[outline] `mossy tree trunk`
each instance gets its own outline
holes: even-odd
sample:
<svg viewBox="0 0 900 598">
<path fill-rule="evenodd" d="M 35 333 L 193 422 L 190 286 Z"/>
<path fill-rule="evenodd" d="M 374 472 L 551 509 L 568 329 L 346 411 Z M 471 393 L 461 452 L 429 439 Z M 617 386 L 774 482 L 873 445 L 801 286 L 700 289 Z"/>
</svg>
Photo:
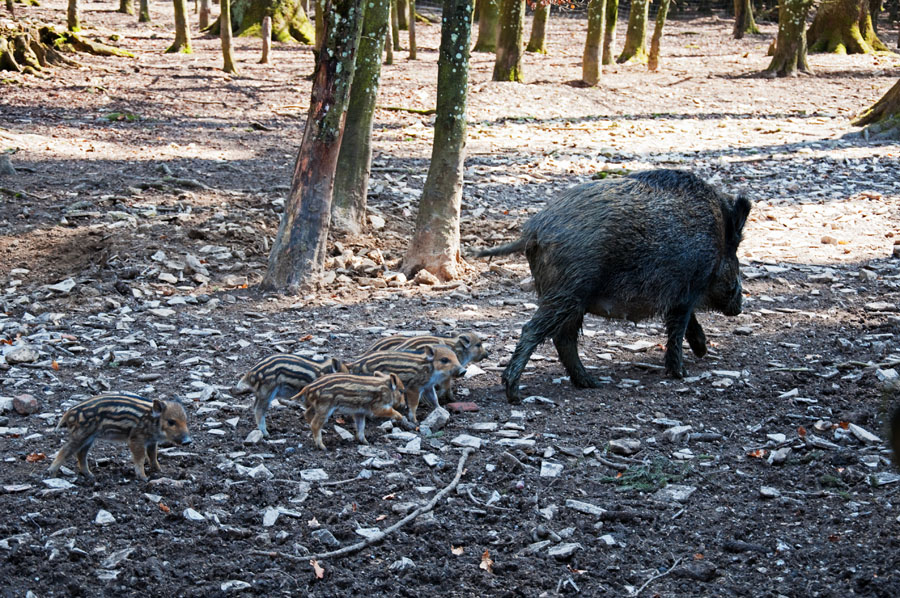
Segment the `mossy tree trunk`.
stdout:
<svg viewBox="0 0 900 598">
<path fill-rule="evenodd" d="M 381 60 L 386 38 L 390 39 L 389 25 L 391 0 L 365 0 L 363 28 L 355 63 L 355 70 L 348 103 L 343 137 L 338 158 L 334 185 L 332 209 L 332 227 L 342 232 L 357 234 L 365 228 L 366 203 L 372 156 L 371 142 L 372 126 L 381 71 Z"/>
<path fill-rule="evenodd" d="M 900 139 L 900 80 L 890 88 L 887 93 L 872 106 L 864 112 L 854 121 L 853 125 L 866 127 L 863 133 L 866 137 L 873 137 L 877 139 Z"/>
<path fill-rule="evenodd" d="M 391 17 L 391 32 L 393 49 L 400 51 L 401 49 L 399 31 L 400 32 L 398 10 L 399 12 L 398 0 L 392 0 Z"/>
<path fill-rule="evenodd" d="M 651 71 L 657 71 L 659 64 L 659 56 L 662 33 L 667 16 L 670 4 L 670 0 L 660 0 L 660 4 L 658 10 L 655 22 L 654 32 L 651 39 L 650 50 L 648 60 L 648 69 Z"/>
<path fill-rule="evenodd" d="M 492 77 L 493 81 L 508 81 L 523 82 L 522 69 L 524 19 L 525 13 L 525 0 L 501 0 L 499 15 L 499 33 L 497 43 L 495 64 Z"/>
<path fill-rule="evenodd" d="M 385 36 L 385 40 L 384 44 L 385 48 L 385 54 L 384 65 L 393 65 L 394 61 L 393 54 L 393 38 L 391 30 L 392 27 L 391 22 L 391 18 L 389 15 L 388 29 Z M 390 6 L 390 12 L 393 12 L 393 2 L 389 2 Z"/>
<path fill-rule="evenodd" d="M 603 45 L 602 64 L 607 65 L 614 64 L 615 60 L 613 50 L 618 14 L 618 0 L 607 0 L 606 7 L 605 25 Z"/>
<path fill-rule="evenodd" d="M 133 0 L 120 0 L 118 12 L 130 15 L 134 15 L 134 4 Z"/>
<path fill-rule="evenodd" d="M 211 9 L 210 4 L 210 0 L 200 0 L 199 22 L 199 26 L 201 30 L 205 30 L 209 26 L 210 22 L 210 13 Z"/>
<path fill-rule="evenodd" d="M 480 0 L 480 6 L 478 24 L 478 34 L 473 51 L 482 52 L 494 52 L 496 49 L 499 30 L 499 20 L 500 0 Z"/>
<path fill-rule="evenodd" d="M 736 39 L 742 39 L 745 34 L 758 34 L 759 30 L 755 22 L 753 14 L 753 8 L 751 0 L 734 0 L 735 23 L 733 29 L 733 37 Z"/>
<path fill-rule="evenodd" d="M 650 0 L 632 0 L 630 9 L 628 26 L 622 52 L 617 60 L 618 63 L 635 62 L 645 63 L 648 57 L 646 42 L 646 25 Z"/>
<path fill-rule="evenodd" d="M 234 62 L 231 21 L 231 0 L 220 0 L 221 13 L 220 14 L 220 36 L 223 58 L 223 71 L 227 73 L 236 73 L 237 71 Z"/>
<path fill-rule="evenodd" d="M 813 0 L 780 0 L 779 9 L 779 25 L 773 57 L 769 67 L 760 74 L 768 78 L 796 76 L 798 72 L 811 73 L 807 60 L 806 19 Z"/>
<path fill-rule="evenodd" d="M 189 54 L 192 52 L 189 26 L 187 20 L 187 15 L 186 0 L 173 0 L 174 8 L 175 30 L 175 39 L 172 45 L 165 51 L 168 53 L 184 53 Z M 229 0 L 221 0 L 225 2 Z"/>
<path fill-rule="evenodd" d="M 460 217 L 466 138 L 466 112 L 469 64 L 469 52 L 472 24 L 472 0 L 444 0 L 438 75 L 437 108 L 431 160 L 427 177 L 419 204 L 415 230 L 403 261 L 403 271 L 409 276 L 424 268 L 442 280 L 459 278 L 462 261 L 460 254 Z"/>
<path fill-rule="evenodd" d="M 149 0 L 139 0 L 139 14 L 138 21 L 142 23 L 147 23 L 151 22 L 151 19 L 149 9 Z M 204 27 L 201 18 L 201 29 Z M 207 2 L 208 4 L 208 0 L 204 0 Z"/>
<path fill-rule="evenodd" d="M 316 26 L 311 22 L 300 0 L 231 0 L 230 12 L 233 35 L 240 37 L 257 37 L 261 36 L 262 19 L 266 16 L 272 17 L 272 40 L 283 42 L 295 41 L 305 44 L 315 44 L 317 37 L 318 15 L 324 14 L 323 0 L 316 0 L 317 15 Z M 221 13 L 219 19 L 208 29 L 212 35 L 220 35 Z"/>
<path fill-rule="evenodd" d="M 270 253 L 267 271 L 261 284 L 262 289 L 296 293 L 304 283 L 318 279 L 324 264 L 336 166 L 344 128 L 344 118 L 355 68 L 355 60 L 363 22 L 362 5 L 367 0 L 331 0 L 324 15 L 325 31 L 316 65 L 307 120 L 294 171 L 290 194 Z"/>
<path fill-rule="evenodd" d="M 82 67 L 79 63 L 63 55 L 63 52 L 70 53 L 81 52 L 104 56 L 134 57 L 133 53 L 82 38 L 77 33 L 66 31 L 60 32 L 49 26 L 38 27 L 27 25 L 21 25 L 10 27 L 0 25 L 0 71 L 9 71 L 35 74 L 51 67 Z"/>
<path fill-rule="evenodd" d="M 602 42 L 606 13 L 606 0 L 590 0 L 587 11 L 587 32 L 583 55 L 582 68 L 582 81 L 589 86 L 594 86 L 599 83 L 601 75 L 601 61 Z"/>
<path fill-rule="evenodd" d="M 807 37 L 810 50 L 814 52 L 829 52 L 841 54 L 872 53 L 876 51 L 886 51 L 887 47 L 877 36 L 872 27 L 868 0 L 826 0 L 819 8 L 807 33 Z"/>
<path fill-rule="evenodd" d="M 529 41 L 526 47 L 526 51 L 543 54 L 547 54 L 546 45 L 546 28 L 550 13 L 551 5 L 549 2 L 545 4 L 540 2 L 534 7 L 532 26 Z"/>
<path fill-rule="evenodd" d="M 78 0 L 68 0 L 67 11 L 67 28 L 69 31 L 76 32 L 80 31 L 80 9 Z"/>
</svg>

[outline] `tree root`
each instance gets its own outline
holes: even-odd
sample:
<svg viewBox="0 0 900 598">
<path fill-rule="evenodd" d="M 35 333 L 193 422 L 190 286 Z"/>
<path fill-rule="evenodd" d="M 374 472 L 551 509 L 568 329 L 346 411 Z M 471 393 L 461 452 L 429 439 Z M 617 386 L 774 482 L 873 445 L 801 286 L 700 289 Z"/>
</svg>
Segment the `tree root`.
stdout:
<svg viewBox="0 0 900 598">
<path fill-rule="evenodd" d="M 86 39 L 72 32 L 59 32 L 49 26 L 38 27 L 20 24 L 0 28 L 0 71 L 7 71 L 37 74 L 49 67 L 81 67 L 80 63 L 62 54 L 88 53 L 103 56 L 133 57 L 132 53 Z"/>
<path fill-rule="evenodd" d="M 396 531 L 423 514 L 432 511 L 438 502 L 457 487 L 462 477 L 467 459 L 472 454 L 473 449 L 465 448 L 458 463 L 454 479 L 444 488 L 440 491 L 425 505 L 417 509 L 402 519 L 381 532 L 353 545 L 347 546 L 337 550 L 303 556 L 298 556 L 276 551 L 250 551 L 251 554 L 273 557 L 278 557 L 297 562 L 308 562 L 343 556 L 357 552 L 382 541 L 390 534 Z"/>
</svg>

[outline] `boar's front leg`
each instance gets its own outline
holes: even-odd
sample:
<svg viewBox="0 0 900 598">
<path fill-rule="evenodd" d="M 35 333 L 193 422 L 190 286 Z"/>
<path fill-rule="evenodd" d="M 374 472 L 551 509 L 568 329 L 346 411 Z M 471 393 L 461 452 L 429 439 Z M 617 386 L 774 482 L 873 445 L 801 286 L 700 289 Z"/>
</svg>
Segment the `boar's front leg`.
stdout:
<svg viewBox="0 0 900 598">
<path fill-rule="evenodd" d="M 671 308 L 665 316 L 665 320 L 668 340 L 667 341 L 665 359 L 665 370 L 667 375 L 679 379 L 684 378 L 687 374 L 683 365 L 683 351 L 682 344 L 692 316 L 692 308 L 682 306 Z"/>
<path fill-rule="evenodd" d="M 707 352 L 706 338 L 703 330 L 696 318 L 695 313 L 691 313 L 686 332 L 685 337 L 693 353 L 698 357 L 704 357 Z"/>
<path fill-rule="evenodd" d="M 543 303 L 532 318 L 523 328 L 519 341 L 509 362 L 501 377 L 509 403 L 516 403 L 520 401 L 518 386 L 519 379 L 530 357 L 539 344 L 558 329 L 558 322 L 559 308 Z"/>
<path fill-rule="evenodd" d="M 559 358 L 570 377 L 572 384 L 579 388 L 597 388 L 601 383 L 596 379 L 588 374 L 579 357 L 577 344 L 578 334 L 582 326 L 584 315 L 576 312 L 571 319 L 563 324 L 553 339 Z"/>
</svg>

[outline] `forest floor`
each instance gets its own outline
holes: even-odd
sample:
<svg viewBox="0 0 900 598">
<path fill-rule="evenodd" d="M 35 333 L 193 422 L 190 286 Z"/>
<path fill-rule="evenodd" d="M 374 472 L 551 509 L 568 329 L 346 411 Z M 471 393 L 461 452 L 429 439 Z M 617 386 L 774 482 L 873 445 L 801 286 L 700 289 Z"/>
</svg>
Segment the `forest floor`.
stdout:
<svg viewBox="0 0 900 598">
<path fill-rule="evenodd" d="M 675 15 L 666 29 L 659 72 L 635 64 L 607 67 L 599 88 L 578 87 L 585 20 L 555 17 L 549 25 L 549 54 L 525 56 L 525 84 L 491 83 L 492 54 L 473 54 L 462 235 L 465 251 L 512 239 L 525 219 L 561 190 L 600 172 L 665 167 L 685 168 L 755 203 L 739 253 L 745 274 L 743 315 L 700 314 L 712 347 L 706 359 L 685 356 L 690 378 L 678 382 L 661 376 L 663 325 L 587 319 L 580 345 L 586 364 L 609 384 L 589 391 L 571 387 L 550 343 L 538 349 L 522 379 L 525 403 L 510 406 L 498 378 L 535 303 L 523 257 L 469 261 L 462 281 L 441 286 L 389 283 L 410 235 L 430 156 L 432 117 L 380 109 L 376 114 L 369 233 L 336 240 L 329 281 L 300 297 L 269 296 L 256 291 L 285 200 L 308 106 L 313 53 L 306 47 L 276 44 L 271 65 L 258 65 L 259 40 L 235 39 L 240 76 L 223 75 L 218 40 L 195 34 L 192 55 L 168 55 L 172 6 L 154 2 L 151 25 L 115 12 L 113 3 L 83 2 L 85 35 L 135 52 L 135 59 L 80 56 L 84 68 L 55 70 L 47 76 L 0 75 L 0 151 L 8 151 L 17 173 L 0 179 L 0 543 L 0 596 L 207 596 L 232 595 L 508 596 L 899 596 L 900 592 L 900 483 L 884 445 L 886 397 L 881 380 L 900 364 L 899 145 L 854 137 L 848 119 L 878 99 L 900 76 L 899 56 L 809 56 L 816 76 L 773 81 L 749 76 L 763 69 L 775 25 L 735 42 L 726 16 Z M 457 407 L 446 426 L 426 436 L 371 422 L 365 448 L 325 427 L 326 452 L 317 451 L 296 407 L 272 406 L 269 439 L 253 443 L 250 398 L 231 389 L 254 362 L 275 351 L 349 358 L 388 333 L 476 331 L 488 342 L 490 355 L 455 386 Z M 99 441 L 91 453 L 94 484 L 74 476 L 72 462 L 52 481 L 45 470 L 64 437 L 53 429 L 66 407 L 106 389 L 185 399 L 195 443 L 161 451 L 162 472 L 145 484 L 133 478 L 127 447 Z M 438 26 L 419 25 L 419 61 L 408 61 L 402 50 L 384 71 L 380 105 L 430 109 L 435 101 Z M 320 560 L 321 579 L 305 555 L 351 544 L 394 523 L 451 482 L 466 435 L 478 439 L 457 488 L 431 511 L 377 544 L 350 556 Z M 19 7 L 19 17 L 61 23 L 64 2 L 52 0 L 39 7 Z M 897 29 L 882 27 L 884 41 L 896 48 Z"/>
</svg>

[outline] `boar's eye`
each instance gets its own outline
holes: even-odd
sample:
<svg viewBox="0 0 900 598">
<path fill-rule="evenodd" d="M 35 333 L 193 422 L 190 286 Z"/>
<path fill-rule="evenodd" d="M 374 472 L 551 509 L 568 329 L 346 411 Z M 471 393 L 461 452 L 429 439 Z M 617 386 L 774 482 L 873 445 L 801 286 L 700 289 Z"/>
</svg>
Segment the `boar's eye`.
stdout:
<svg viewBox="0 0 900 598">
<path fill-rule="evenodd" d="M 168 419 L 167 422 L 168 425 L 173 427 L 176 425 L 176 421 L 172 419 Z"/>
</svg>

